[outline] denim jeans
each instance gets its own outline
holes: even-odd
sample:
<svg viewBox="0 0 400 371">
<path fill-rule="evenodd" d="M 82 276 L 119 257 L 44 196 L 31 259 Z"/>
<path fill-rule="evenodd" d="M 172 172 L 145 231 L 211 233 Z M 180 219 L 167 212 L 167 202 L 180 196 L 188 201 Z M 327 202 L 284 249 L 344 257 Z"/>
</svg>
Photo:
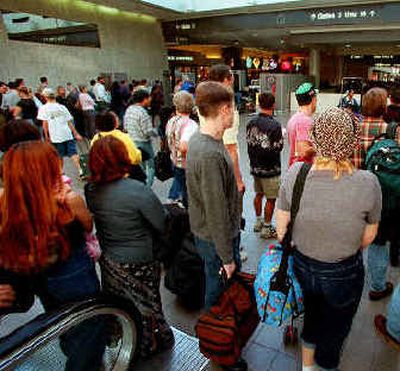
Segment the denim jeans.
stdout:
<svg viewBox="0 0 400 371">
<path fill-rule="evenodd" d="M 384 291 L 386 288 L 386 275 L 389 262 L 389 246 L 386 244 L 382 245 L 373 243 L 368 248 L 368 270 L 370 278 L 370 289 L 373 291 Z"/>
<path fill-rule="evenodd" d="M 154 156 L 155 158 L 153 147 L 151 141 L 145 141 L 147 142 L 139 141 L 135 141 L 136 146 L 140 149 L 144 151 L 149 155 L 149 159 L 145 161 L 142 162 L 142 167 L 146 174 L 147 178 L 146 182 L 149 187 L 153 186 L 155 174 L 155 167 Z"/>
<path fill-rule="evenodd" d="M 387 329 L 390 335 L 400 343 L 400 284 L 398 284 L 394 291 L 394 292 L 388 307 L 387 320 Z"/>
<path fill-rule="evenodd" d="M 314 260 L 301 254 L 297 249 L 294 253 L 294 269 L 303 291 L 305 312 L 302 336 L 305 347 L 315 349 L 315 362 L 320 368 L 328 370 L 336 370 L 339 365 L 342 346 L 351 329 L 353 318 L 357 311 L 361 297 L 364 283 L 364 268 L 361 253 L 337 263 L 326 263 Z"/>
<path fill-rule="evenodd" d="M 169 198 L 173 200 L 183 199 L 182 200 L 184 205 L 187 206 L 187 197 L 186 180 L 185 169 L 174 166 L 174 178 L 169 193 Z"/>
<path fill-rule="evenodd" d="M 195 244 L 198 252 L 204 263 L 206 285 L 205 302 L 205 309 L 208 310 L 217 302 L 224 288 L 224 283 L 220 274 L 220 270 L 223 264 L 222 261 L 217 252 L 215 244 L 213 242 L 207 241 L 195 236 Z M 234 238 L 232 242 L 233 258 L 239 272 L 241 268 L 241 264 L 239 248 L 240 244 L 240 233 L 238 237 Z"/>
</svg>

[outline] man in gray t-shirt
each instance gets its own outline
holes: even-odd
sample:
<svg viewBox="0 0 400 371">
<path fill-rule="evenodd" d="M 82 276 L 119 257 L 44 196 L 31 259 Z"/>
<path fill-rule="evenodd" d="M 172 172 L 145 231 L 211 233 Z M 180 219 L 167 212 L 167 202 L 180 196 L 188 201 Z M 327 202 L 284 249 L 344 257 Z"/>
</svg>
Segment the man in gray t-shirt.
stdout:
<svg viewBox="0 0 400 371">
<path fill-rule="evenodd" d="M 224 146 L 222 138 L 225 130 L 232 126 L 233 116 L 232 93 L 221 84 L 216 82 L 206 82 L 200 84 L 196 91 L 196 103 L 202 116 L 206 121 L 200 132 L 192 136 L 189 142 L 186 173 L 188 194 L 189 212 L 191 228 L 195 236 L 196 246 L 205 264 L 206 286 L 206 297 L 205 302 L 206 308 L 210 308 L 218 299 L 223 289 L 223 283 L 220 276 L 222 265 L 229 278 L 240 264 L 239 251 L 239 224 L 240 219 L 238 193 L 232 162 L 229 155 Z"/>
</svg>

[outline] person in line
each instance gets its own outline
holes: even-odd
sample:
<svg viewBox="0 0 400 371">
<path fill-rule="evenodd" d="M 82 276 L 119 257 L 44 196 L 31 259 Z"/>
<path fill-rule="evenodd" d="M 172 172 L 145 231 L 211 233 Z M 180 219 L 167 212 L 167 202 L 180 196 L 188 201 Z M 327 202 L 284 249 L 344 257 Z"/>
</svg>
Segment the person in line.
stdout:
<svg viewBox="0 0 400 371">
<path fill-rule="evenodd" d="M 125 146 L 132 165 L 130 173 L 130 177 L 140 181 L 146 184 L 146 176 L 141 167 L 140 166 L 142 159 L 142 155 L 140 150 L 136 146 L 128 134 L 124 132 L 119 129 L 119 120 L 117 116 L 114 112 L 110 111 L 102 111 L 96 115 L 95 124 L 96 122 L 96 128 L 98 132 L 94 137 L 91 143 L 91 147 L 98 140 L 104 137 L 109 135 L 114 137 L 124 143 Z"/>
<path fill-rule="evenodd" d="M 13 81 L 8 84 L 8 91 L 3 96 L 2 106 L 1 108 L 6 111 L 7 111 L 9 117 L 12 117 L 14 109 L 16 108 L 17 104 L 20 100 L 20 97 L 18 93 L 17 86 L 16 82 Z"/>
<path fill-rule="evenodd" d="M 164 99 L 164 94 L 162 86 L 158 83 L 153 86 L 151 90 L 151 99 L 150 110 L 152 118 L 153 127 L 158 128 L 160 124 L 160 114 L 161 110 L 163 107 L 165 102 Z"/>
<path fill-rule="evenodd" d="M 61 85 L 58 85 L 56 91 L 56 102 L 67 107 L 68 108 L 67 94 L 66 91 L 65 87 Z"/>
<path fill-rule="evenodd" d="M 295 162 L 303 162 L 312 163 L 313 159 L 315 155 L 315 151 L 310 141 L 309 135 L 309 131 L 312 125 L 313 121 L 312 117 L 316 110 L 317 104 L 317 94 L 318 92 L 311 83 L 306 82 L 302 84 L 296 89 L 295 94 L 299 107 L 298 112 L 293 115 L 288 122 L 287 127 L 287 132 L 290 150 L 289 157 L 289 167 Z"/>
<path fill-rule="evenodd" d="M 85 137 L 89 140 L 91 140 L 95 134 L 96 129 L 95 126 L 95 102 L 88 93 L 87 87 L 84 85 L 79 85 L 79 104 L 82 111 L 83 116 L 83 120 L 85 132 Z"/>
<path fill-rule="evenodd" d="M 127 107 L 125 97 L 123 94 L 122 88 L 119 82 L 118 81 L 114 81 L 111 86 L 110 89 L 111 99 L 110 110 L 114 112 L 118 117 L 121 123 L 123 123 L 123 119 L 126 108 Z"/>
<path fill-rule="evenodd" d="M 186 166 L 186 156 L 188 148 L 188 143 L 193 134 L 198 131 L 198 124 L 189 118 L 194 106 L 194 101 L 192 96 L 189 92 L 181 91 L 174 95 L 173 102 L 176 109 L 176 115 L 169 120 L 166 127 L 166 134 L 168 142 L 168 146 L 171 153 L 171 159 L 174 165 L 174 178 L 168 196 L 171 201 L 181 201 L 186 208 L 188 206 L 186 180 L 185 170 Z"/>
<path fill-rule="evenodd" d="M 389 247 L 387 243 L 394 234 L 397 229 L 397 215 L 388 215 L 385 209 L 383 208 L 378 234 L 376 238 L 368 249 L 368 270 L 370 277 L 370 287 L 369 296 L 370 300 L 380 300 L 392 294 L 393 290 L 393 284 L 387 280 L 387 271 L 389 264 Z M 387 109 L 387 91 L 381 88 L 372 88 L 364 95 L 362 103 L 362 111 L 363 119 L 361 123 L 361 137 L 360 144 L 354 152 L 353 158 L 353 162 L 356 167 L 361 169 L 365 167 L 365 160 L 367 152 L 373 141 L 379 135 L 386 133 L 387 125 L 383 118 Z"/>
<path fill-rule="evenodd" d="M 108 94 L 105 86 L 106 82 L 104 77 L 100 76 L 98 76 L 97 81 L 93 88 L 93 93 L 95 97 L 95 100 L 97 107 L 98 110 L 106 109 L 108 106 L 110 102 L 110 98 Z"/>
<path fill-rule="evenodd" d="M 94 87 L 96 84 L 96 80 L 92 79 L 91 79 L 89 83 L 90 85 L 88 92 L 88 94 L 93 98 L 91 99 L 96 100 L 96 98 L 93 92 Z"/>
<path fill-rule="evenodd" d="M 344 97 L 342 97 L 339 103 L 339 108 L 348 109 L 349 111 L 357 114 L 360 110 L 360 107 L 358 102 L 354 97 L 354 91 L 353 89 L 349 89 L 346 93 Z"/>
<path fill-rule="evenodd" d="M 379 181 L 375 175 L 367 171 L 355 169 L 349 159 L 357 145 L 358 137 L 357 125 L 348 113 L 336 107 L 327 107 L 316 119 L 311 129 L 310 138 L 317 152 L 317 156 L 306 179 L 298 213 L 293 227 L 294 269 L 301 286 L 304 297 L 304 323 L 301 337 L 303 341 L 302 350 L 303 371 L 313 370 L 315 365 L 321 370 L 338 370 L 343 343 L 348 335 L 361 298 L 364 282 L 364 268 L 361 250 L 369 246 L 376 236 L 381 213 L 382 196 Z M 288 171 L 279 192 L 277 216 L 277 227 L 278 239 L 282 241 L 290 219 L 290 212 L 293 188 L 302 163 L 296 163 Z"/>
<path fill-rule="evenodd" d="M 63 182 L 61 163 L 55 148 L 48 143 L 37 141 L 28 141 L 12 145 L 4 156 L 3 171 L 4 188 L 0 194 L 0 243 L 2 247 L 0 259 L 0 272 L 1 282 L 12 287 L 14 295 L 10 293 L 9 287 L 2 293 L 8 296 L 8 309 L 3 305 L 2 313 L 28 310 L 33 302 L 33 294 L 38 295 L 46 311 L 56 310 L 67 303 L 87 299 L 99 294 L 100 288 L 94 264 L 86 252 L 84 232 L 91 232 L 93 225 L 92 218 L 82 198 Z M 102 365 L 102 357 L 105 347 L 104 325 L 97 319 L 88 321 L 73 328 L 60 338 L 60 346 L 67 358 L 65 370 L 70 371 L 100 370 Z M 15 171 L 16 167 L 24 171 Z"/>
<path fill-rule="evenodd" d="M 43 90 L 49 87 L 49 85 L 48 78 L 45 76 L 41 76 L 39 80 L 40 82 L 39 87 L 38 85 L 37 92 L 38 94 L 42 94 Z"/>
<path fill-rule="evenodd" d="M 243 199 L 245 191 L 245 186 L 240 169 L 239 160 L 238 137 L 240 122 L 239 114 L 236 108 L 234 110 L 234 119 L 232 127 L 224 131 L 223 142 L 233 162 L 234 170 L 238 188 L 240 195 L 239 205 L 240 209 L 240 213 L 242 216 L 243 206 Z M 212 66 L 209 72 L 209 80 L 219 82 L 223 84 L 233 92 L 234 79 L 230 67 L 224 64 L 219 64 Z M 243 247 L 240 247 L 240 253 L 242 261 L 248 260 L 247 254 L 243 251 Z M 200 123 L 200 127 L 203 125 L 205 120 L 199 115 Z M 241 218 L 241 226 L 244 229 L 245 220 Z"/>
<path fill-rule="evenodd" d="M 183 84 L 183 80 L 180 78 L 179 77 L 176 81 L 174 88 L 174 94 L 178 93 L 180 91 Z"/>
<path fill-rule="evenodd" d="M 47 103 L 40 108 L 38 114 L 38 119 L 43 121 L 44 140 L 51 142 L 56 149 L 61 159 L 64 157 L 70 157 L 78 171 L 81 178 L 83 176 L 83 172 L 80 166 L 79 157 L 77 153 L 76 143 L 75 140 L 82 140 L 82 138 L 76 130 L 72 122 L 73 118 L 66 107 L 56 102 L 55 92 L 52 89 L 48 88 L 43 91 L 43 95 L 47 98 Z"/>
<path fill-rule="evenodd" d="M 217 81 L 201 82 L 196 89 L 196 104 L 205 121 L 199 132 L 194 134 L 190 140 L 188 148 L 186 174 L 189 208 L 190 225 L 195 238 L 195 244 L 199 254 L 203 260 L 205 273 L 205 309 L 207 310 L 216 303 L 224 288 L 224 284 L 221 274 L 221 269 L 225 270 L 227 277 L 230 278 L 236 270 L 240 271 L 241 265 L 239 250 L 240 211 L 239 206 L 239 193 L 232 160 L 223 142 L 224 131 L 232 127 L 234 118 L 233 91 Z M 246 370 L 246 363 L 240 358 L 233 369 L 240 370 Z"/>
<path fill-rule="evenodd" d="M 159 289 L 161 276 L 160 263 L 155 260 L 154 253 L 156 244 L 154 236 L 163 234 L 166 216 L 162 205 L 151 189 L 138 181 L 128 178 L 131 162 L 125 144 L 113 136 L 109 135 L 94 142 L 89 155 L 89 165 L 91 176 L 89 183 L 85 186 L 85 194 L 88 206 L 94 216 L 97 233 L 102 251 L 102 256 L 100 262 L 103 290 L 107 293 L 122 297 L 134 303 L 141 315 L 143 331 L 140 344 L 140 356 L 148 357 L 173 345 L 174 339 L 172 331 L 164 317 Z"/>
<path fill-rule="evenodd" d="M 150 105 L 151 100 L 150 95 L 147 90 L 139 89 L 134 92 L 133 97 L 133 103 L 127 110 L 124 117 L 124 127 L 136 145 L 141 151 L 146 153 L 147 160 L 143 161 L 143 167 L 146 173 L 147 179 L 147 184 L 149 187 L 153 186 L 155 173 L 154 152 L 152 142 L 152 138 L 157 136 L 157 130 L 153 128 L 152 123 L 151 116 L 148 114 L 147 109 Z"/>
<path fill-rule="evenodd" d="M 17 104 L 13 113 L 15 118 L 17 118 L 29 121 L 32 124 L 34 124 L 38 113 L 38 109 L 32 97 L 32 95 L 27 87 L 21 87 L 18 91 L 20 100 Z"/>
<path fill-rule="evenodd" d="M 260 113 L 249 122 L 246 129 L 246 137 L 250 162 L 251 173 L 254 178 L 254 188 L 256 195 L 254 199 L 254 207 L 257 219 L 254 228 L 254 232 L 260 232 L 262 238 L 269 239 L 277 237 L 275 228 L 271 223 L 276 201 L 278 195 L 280 183 L 281 165 L 280 154 L 283 148 L 282 128 L 280 123 L 273 118 L 273 114 L 275 102 L 275 97 L 270 93 L 262 93 L 259 97 Z M 266 202 L 264 212 L 264 217 L 262 217 L 262 203 L 265 196 Z"/>
<path fill-rule="evenodd" d="M 385 113 L 384 117 L 384 121 L 391 125 L 397 124 L 397 128 L 395 134 L 395 140 L 400 144 L 400 87 L 392 89 L 390 96 L 390 103 L 387 107 L 386 115 Z M 398 228 L 393 228 L 393 233 L 390 239 L 390 262 L 392 266 L 398 266 L 400 259 L 400 234 Z M 396 215 L 400 215 L 400 210 L 396 210 Z"/>
</svg>

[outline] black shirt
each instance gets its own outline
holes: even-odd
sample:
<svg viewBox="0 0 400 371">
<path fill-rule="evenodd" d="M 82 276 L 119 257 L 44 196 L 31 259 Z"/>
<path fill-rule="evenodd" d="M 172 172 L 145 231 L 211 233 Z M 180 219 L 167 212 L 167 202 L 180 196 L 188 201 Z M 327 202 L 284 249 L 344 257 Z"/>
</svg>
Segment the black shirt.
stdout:
<svg viewBox="0 0 400 371">
<path fill-rule="evenodd" d="M 246 137 L 248 148 L 248 153 L 250 161 L 251 173 L 254 176 L 262 178 L 277 176 L 281 174 L 281 169 L 280 152 L 282 151 L 283 145 L 282 131 L 280 123 L 271 116 L 261 113 L 251 119 L 246 128 Z"/>
<path fill-rule="evenodd" d="M 37 116 L 38 110 L 35 103 L 32 99 L 21 99 L 17 104 L 17 106 L 21 108 L 21 118 L 24 119 L 28 119 L 35 120 Z"/>
</svg>

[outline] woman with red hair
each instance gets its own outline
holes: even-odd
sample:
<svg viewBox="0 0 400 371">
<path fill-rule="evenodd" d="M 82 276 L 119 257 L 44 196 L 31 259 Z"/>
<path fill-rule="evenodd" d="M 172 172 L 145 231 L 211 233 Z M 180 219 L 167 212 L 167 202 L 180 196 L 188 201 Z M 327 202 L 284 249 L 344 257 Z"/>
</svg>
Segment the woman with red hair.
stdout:
<svg viewBox="0 0 400 371">
<path fill-rule="evenodd" d="M 160 264 L 156 260 L 154 254 L 157 245 L 155 236 L 163 233 L 165 222 L 165 213 L 162 205 L 156 196 L 150 188 L 138 181 L 128 177 L 131 164 L 125 145 L 119 140 L 111 136 L 107 136 L 98 140 L 93 144 L 89 156 L 89 166 L 92 177 L 85 189 L 86 198 L 89 208 L 94 215 L 97 233 L 102 250 L 102 256 L 100 261 L 103 290 L 108 293 L 122 297 L 134 303 L 142 316 L 142 334 L 140 348 L 140 356 L 147 357 L 169 347 L 173 344 L 173 334 L 163 315 L 161 299 L 159 290 L 160 280 Z"/>
<path fill-rule="evenodd" d="M 55 149 L 51 144 L 38 141 L 29 141 L 14 144 L 4 156 L 3 169 L 4 190 L 0 193 L 0 278 L 2 283 L 9 284 L 15 292 L 15 300 L 7 312 L 28 310 L 33 301 L 33 294 L 37 294 L 46 310 L 53 310 L 68 302 L 89 298 L 99 292 L 99 284 L 93 263 L 87 254 L 85 248 L 84 231 L 90 232 L 93 226 L 92 218 L 85 205 L 84 200 L 67 185 L 63 183 L 62 176 L 61 162 Z M 92 323 L 88 321 L 66 333 L 62 338 L 60 345 L 67 357 L 66 370 L 96 370 L 100 368 L 104 349 L 102 324 Z"/>
</svg>

